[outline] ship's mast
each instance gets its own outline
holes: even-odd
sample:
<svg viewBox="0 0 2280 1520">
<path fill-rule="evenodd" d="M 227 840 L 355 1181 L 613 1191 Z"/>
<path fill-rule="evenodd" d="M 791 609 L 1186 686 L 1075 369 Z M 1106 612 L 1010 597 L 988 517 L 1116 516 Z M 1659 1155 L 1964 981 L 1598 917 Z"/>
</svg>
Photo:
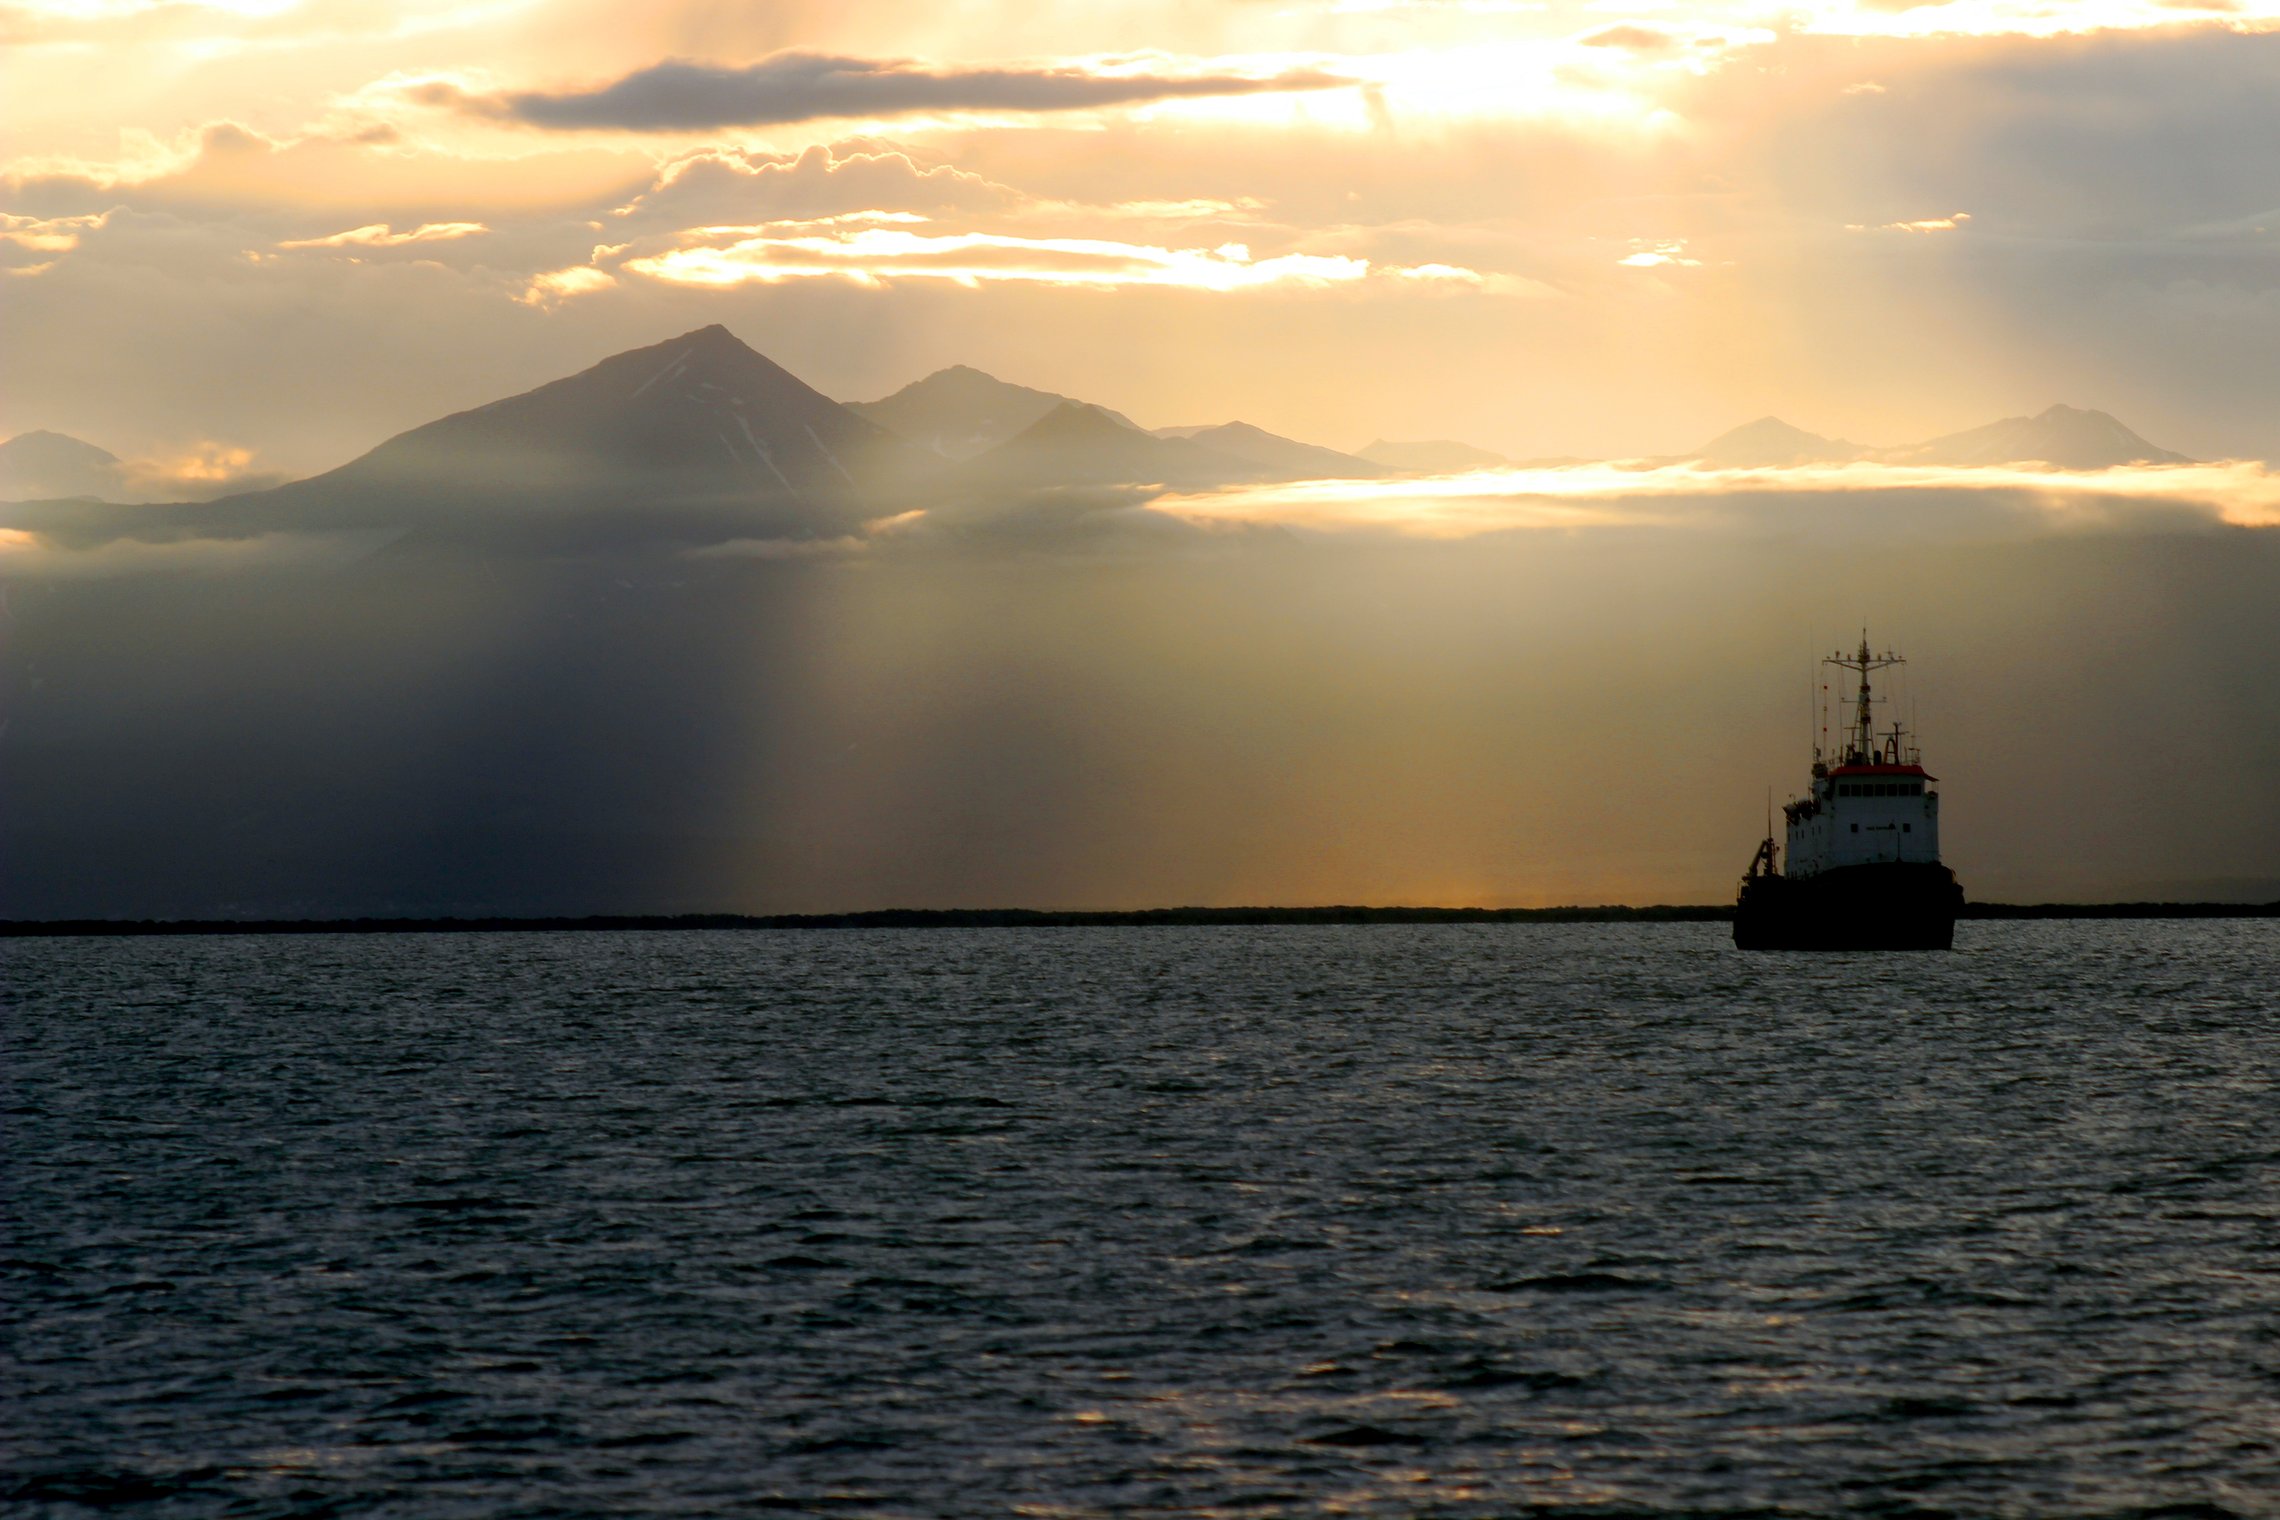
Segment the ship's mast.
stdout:
<svg viewBox="0 0 2280 1520">
<path fill-rule="evenodd" d="M 1865 764 L 1873 761 L 1874 745 L 1870 672 L 1905 663 L 1901 657 L 1889 650 L 1881 654 L 1873 654 L 1864 632 L 1857 653 L 1849 656 L 1840 650 L 1823 662 L 1858 672 L 1860 678 L 1856 700 L 1857 704 L 1852 730 L 1850 751 L 1844 758 L 1844 764 Z"/>
</svg>

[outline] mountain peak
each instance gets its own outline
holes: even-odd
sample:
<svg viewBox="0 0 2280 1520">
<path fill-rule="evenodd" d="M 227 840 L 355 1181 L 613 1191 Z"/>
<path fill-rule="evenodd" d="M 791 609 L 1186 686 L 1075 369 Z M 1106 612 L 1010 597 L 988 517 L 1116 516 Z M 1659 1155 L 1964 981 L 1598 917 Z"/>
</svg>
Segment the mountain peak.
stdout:
<svg viewBox="0 0 2280 1520">
<path fill-rule="evenodd" d="M 71 436 L 48 430 L 31 430 L 0 443 L 0 499 L 57 498 L 112 495 L 124 485 L 118 458 L 104 449 Z"/>
<path fill-rule="evenodd" d="M 9 438 L 0 447 L 12 450 L 19 448 L 51 449 L 113 461 L 117 458 L 109 451 L 66 434 L 46 429 L 33 429 Z"/>
<path fill-rule="evenodd" d="M 957 364 L 934 371 L 894 393 L 888 400 L 905 397 L 935 395 L 958 395 L 988 398 L 1004 395 L 1018 395 L 1044 397 L 1052 394 L 1013 384 L 972 366 Z"/>
<path fill-rule="evenodd" d="M 576 374 L 400 434 L 337 471 L 266 494 L 317 519 L 353 524 L 400 518 L 407 502 L 449 503 L 437 523 L 445 531 L 494 531 L 520 520 L 706 518 L 762 537 L 842 530 L 871 492 L 898 487 L 920 463 L 913 450 L 713 324 L 649 346 L 614 355 Z"/>
<path fill-rule="evenodd" d="M 2033 417 L 2012 417 L 1887 453 L 1898 462 L 1958 466 L 2040 463 L 2063 469 L 2100 469 L 2131 463 L 2188 463 L 2187 457 L 2151 444 L 2107 412 L 2055 403 Z"/>
<path fill-rule="evenodd" d="M 939 369 L 878 401 L 852 404 L 851 410 L 894 433 L 950 459 L 970 459 L 1019 435 L 1063 405 L 1090 406 L 1061 395 L 1008 382 L 965 364 Z M 1119 426 L 1136 430 L 1130 420 L 1106 408 L 1092 408 Z"/>
<path fill-rule="evenodd" d="M 1859 445 L 1809 432 L 1768 414 L 1718 436 L 1702 447 L 1694 457 L 1706 463 L 1746 468 L 1776 467 L 1815 462 L 1840 462 L 1861 457 L 1867 451 Z"/>
<path fill-rule="evenodd" d="M 1133 427 L 1107 408 L 1064 399 L 1012 438 L 967 462 L 961 471 L 970 488 L 988 491 L 1143 485 L 1195 488 L 1258 480 L 1274 474 L 1233 455 L 1187 439 L 1157 437 Z"/>
<path fill-rule="evenodd" d="M 1279 435 L 1244 421 L 1238 420 L 1214 426 L 1179 430 L 1171 435 L 1212 449 L 1271 474 L 1273 478 L 1301 479 L 1372 478 L 1392 473 L 1389 467 L 1380 463 Z"/>
<path fill-rule="evenodd" d="M 1086 402 L 1064 399 L 1022 432 L 1021 437 L 1031 439 L 1083 439 L 1112 438 L 1135 430 L 1107 409 Z"/>
<path fill-rule="evenodd" d="M 660 343 L 629 351 L 604 361 L 605 364 L 628 358 L 636 354 L 683 354 L 717 360 L 734 360 L 747 357 L 774 364 L 723 325 L 715 323 L 694 329 Z"/>
</svg>

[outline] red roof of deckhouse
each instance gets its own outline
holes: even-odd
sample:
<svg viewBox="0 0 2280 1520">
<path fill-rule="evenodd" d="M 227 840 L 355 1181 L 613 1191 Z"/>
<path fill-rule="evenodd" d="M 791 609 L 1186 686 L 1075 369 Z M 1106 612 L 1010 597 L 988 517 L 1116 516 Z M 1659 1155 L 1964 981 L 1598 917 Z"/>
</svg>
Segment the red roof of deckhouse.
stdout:
<svg viewBox="0 0 2280 1520">
<path fill-rule="evenodd" d="M 1830 777 L 1921 777 L 1927 780 L 1937 780 L 1917 764 L 1896 765 L 1877 764 L 1871 765 L 1858 765 L 1848 764 L 1834 767 L 1829 771 Z"/>
</svg>

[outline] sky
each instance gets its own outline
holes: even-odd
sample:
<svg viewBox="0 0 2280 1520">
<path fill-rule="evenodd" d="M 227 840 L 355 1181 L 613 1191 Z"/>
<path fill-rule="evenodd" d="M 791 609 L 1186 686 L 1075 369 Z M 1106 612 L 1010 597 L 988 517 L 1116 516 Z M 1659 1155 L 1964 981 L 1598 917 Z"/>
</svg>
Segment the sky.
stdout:
<svg viewBox="0 0 2280 1520">
<path fill-rule="evenodd" d="M 2 433 L 49 427 L 199 478 L 306 474 L 343 462 L 397 431 L 714 320 L 837 398 L 870 399 L 953 362 L 1113 406 L 1151 427 L 1238 419 L 1342 449 L 1385 438 L 1457 438 L 1519 457 L 1671 454 L 1769 412 L 1825 435 L 1893 445 L 2063 403 L 2109 410 L 2158 445 L 2213 462 L 2280 454 L 2280 0 L 1816 0 L 1786 5 L 1597 0 L 1014 0 L 609 4 L 588 0 L 20 0 L 0 7 Z"/>
</svg>

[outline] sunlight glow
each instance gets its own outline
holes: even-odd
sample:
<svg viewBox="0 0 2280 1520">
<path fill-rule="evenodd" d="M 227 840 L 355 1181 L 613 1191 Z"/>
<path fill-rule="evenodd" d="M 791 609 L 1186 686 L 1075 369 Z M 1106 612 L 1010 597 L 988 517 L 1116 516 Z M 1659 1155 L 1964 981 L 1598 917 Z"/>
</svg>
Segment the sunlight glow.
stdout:
<svg viewBox="0 0 2280 1520">
<path fill-rule="evenodd" d="M 610 272 L 588 265 L 578 265 L 539 274 L 531 278 L 526 287 L 515 299 L 522 304 L 549 309 L 573 298 L 611 288 L 616 283 Z"/>
<path fill-rule="evenodd" d="M 1616 261 L 1621 266 L 1637 268 L 1678 267 L 1699 267 L 1702 261 L 1689 255 L 1683 239 L 1664 242 L 1637 245 L 1634 252 Z"/>
<path fill-rule="evenodd" d="M 2280 470 L 2253 460 L 2203 464 L 2126 466 L 2094 471 L 2041 470 L 2020 466 L 1958 468 L 1860 463 L 1768 469 L 1724 469 L 1611 462 L 1571 467 L 1497 470 L 1426 479 L 1298 482 L 1165 497 L 1154 509 L 1198 523 L 1273 525 L 1334 533 L 1362 532 L 1447 540 L 1519 530 L 1625 526 L 1731 527 L 1734 519 L 1718 509 L 1724 504 L 1786 498 L 1819 513 L 1899 495 L 1979 496 L 1978 508 L 1999 518 L 2023 502 L 2041 526 L 2100 526 L 2136 511 L 2183 511 L 2212 526 L 2280 527 Z M 1878 531 L 1905 531 L 1911 523 L 1881 509 L 1872 526 Z M 1831 525 L 1861 527 L 1855 519 Z"/>
</svg>

